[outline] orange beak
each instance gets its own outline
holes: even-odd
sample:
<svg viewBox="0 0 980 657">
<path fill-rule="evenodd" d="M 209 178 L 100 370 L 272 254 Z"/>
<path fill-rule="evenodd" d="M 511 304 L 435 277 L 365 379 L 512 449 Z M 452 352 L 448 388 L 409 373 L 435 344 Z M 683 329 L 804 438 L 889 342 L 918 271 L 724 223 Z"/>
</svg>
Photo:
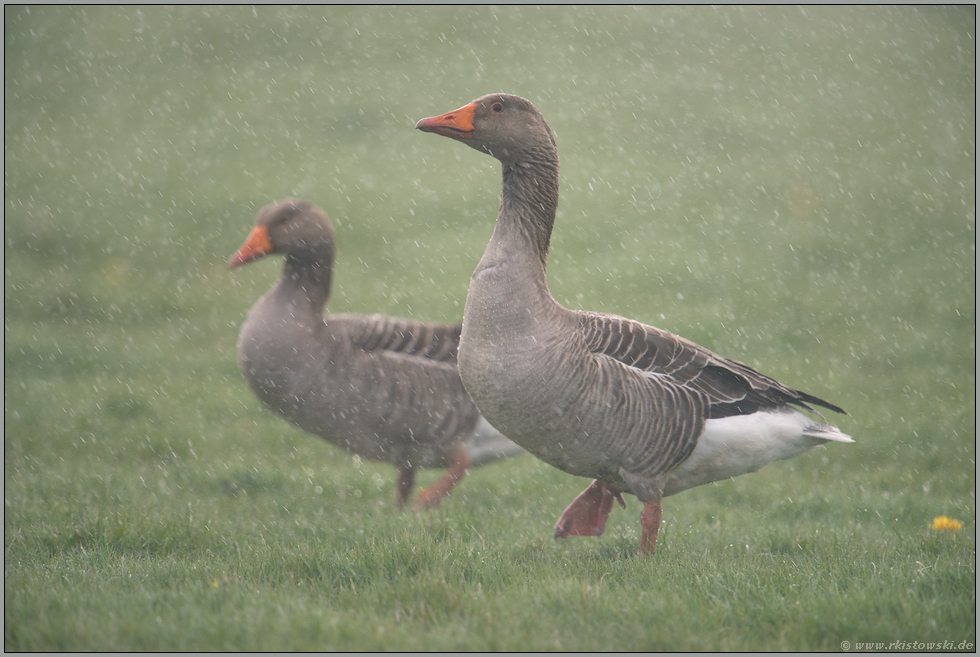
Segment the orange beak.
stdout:
<svg viewBox="0 0 980 657">
<path fill-rule="evenodd" d="M 417 124 L 416 128 L 426 132 L 431 132 L 456 139 L 468 139 L 473 137 L 474 128 L 473 122 L 476 105 L 472 103 L 458 109 L 439 116 L 421 119 Z"/>
<path fill-rule="evenodd" d="M 273 247 L 270 241 L 268 230 L 265 226 L 256 226 L 238 251 L 230 258 L 228 263 L 229 269 L 248 263 L 266 256 L 273 252 Z"/>
</svg>

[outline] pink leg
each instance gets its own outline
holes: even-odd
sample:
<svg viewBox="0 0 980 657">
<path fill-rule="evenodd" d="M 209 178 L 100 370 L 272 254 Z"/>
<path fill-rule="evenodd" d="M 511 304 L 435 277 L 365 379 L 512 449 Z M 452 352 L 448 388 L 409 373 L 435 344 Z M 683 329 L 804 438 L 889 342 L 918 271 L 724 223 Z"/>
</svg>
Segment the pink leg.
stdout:
<svg viewBox="0 0 980 657">
<path fill-rule="evenodd" d="M 614 498 L 625 509 L 625 503 L 620 492 L 598 480 L 594 480 L 563 512 L 555 525 L 554 534 L 556 538 L 565 538 L 569 536 L 601 536 L 604 530 L 606 522 L 611 512 Z"/>
<path fill-rule="evenodd" d="M 645 503 L 643 511 L 641 513 L 641 524 L 642 534 L 638 556 L 652 555 L 653 553 L 662 518 L 662 509 L 660 501 L 653 503 Z"/>
<path fill-rule="evenodd" d="M 452 489 L 465 475 L 470 463 L 469 457 L 464 449 L 460 448 L 453 455 L 453 461 L 450 468 L 445 475 L 430 486 L 422 491 L 413 506 L 413 510 L 430 509 L 438 507 L 443 497 L 449 493 Z"/>
<path fill-rule="evenodd" d="M 403 466 L 399 469 L 397 482 L 396 497 L 397 502 L 400 507 L 404 507 L 413 490 L 415 477 L 415 472 L 413 468 L 409 466 Z"/>
</svg>

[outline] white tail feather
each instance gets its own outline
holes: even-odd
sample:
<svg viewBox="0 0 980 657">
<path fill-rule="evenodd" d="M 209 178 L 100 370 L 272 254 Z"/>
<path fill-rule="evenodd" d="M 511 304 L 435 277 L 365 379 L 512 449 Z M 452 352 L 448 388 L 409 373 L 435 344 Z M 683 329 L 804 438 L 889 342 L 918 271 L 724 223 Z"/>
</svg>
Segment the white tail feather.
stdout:
<svg viewBox="0 0 980 657">
<path fill-rule="evenodd" d="M 854 441 L 851 436 L 842 432 L 836 427 L 824 424 L 817 424 L 806 427 L 802 434 L 825 440 L 846 443 L 853 443 Z"/>
<path fill-rule="evenodd" d="M 692 455 L 668 475 L 665 483 L 664 497 L 696 486 L 753 472 L 774 461 L 793 458 L 829 441 L 845 443 L 853 442 L 851 437 L 828 425 L 816 423 L 800 411 L 787 407 L 774 411 L 762 411 L 751 414 L 708 420 Z"/>
<path fill-rule="evenodd" d="M 462 441 L 470 461 L 471 468 L 500 460 L 525 454 L 525 450 L 495 429 L 486 419 L 481 416 L 473 434 Z"/>
</svg>

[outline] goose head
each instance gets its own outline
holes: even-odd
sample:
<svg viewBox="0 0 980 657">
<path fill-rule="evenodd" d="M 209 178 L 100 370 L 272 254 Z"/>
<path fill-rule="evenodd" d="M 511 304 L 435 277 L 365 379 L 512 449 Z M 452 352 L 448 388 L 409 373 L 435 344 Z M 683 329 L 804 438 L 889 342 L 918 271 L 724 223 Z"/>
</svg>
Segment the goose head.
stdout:
<svg viewBox="0 0 980 657">
<path fill-rule="evenodd" d="M 234 268 L 273 254 L 283 254 L 296 265 L 331 267 L 334 254 L 334 234 L 329 219 L 323 211 L 308 202 L 294 199 L 288 199 L 267 205 L 259 212 L 252 231 L 239 249 L 228 261 L 229 268 Z"/>
<path fill-rule="evenodd" d="M 540 113 L 530 101 L 515 95 L 499 93 L 483 96 L 456 110 L 437 116 L 421 119 L 415 128 L 456 139 L 477 150 L 489 154 L 505 164 L 514 164 L 542 159 L 542 151 L 546 151 L 545 158 L 556 155 L 556 144 L 551 130 Z"/>
</svg>

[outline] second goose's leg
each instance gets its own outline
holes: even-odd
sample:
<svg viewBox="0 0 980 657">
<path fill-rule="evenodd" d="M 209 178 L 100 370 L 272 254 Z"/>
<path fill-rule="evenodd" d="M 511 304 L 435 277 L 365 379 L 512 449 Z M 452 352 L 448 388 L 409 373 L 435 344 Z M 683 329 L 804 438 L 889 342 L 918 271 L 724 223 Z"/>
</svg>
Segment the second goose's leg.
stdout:
<svg viewBox="0 0 980 657">
<path fill-rule="evenodd" d="M 447 473 L 433 484 L 422 491 L 413 506 L 413 510 L 430 509 L 438 507 L 443 497 L 449 493 L 452 489 L 465 475 L 470 464 L 469 458 L 464 448 L 459 448 L 453 455 L 453 461 Z"/>
<path fill-rule="evenodd" d="M 415 478 L 415 470 L 410 466 L 403 466 L 399 468 L 397 481 L 396 496 L 397 502 L 400 507 L 404 507 L 413 490 Z"/>
</svg>

